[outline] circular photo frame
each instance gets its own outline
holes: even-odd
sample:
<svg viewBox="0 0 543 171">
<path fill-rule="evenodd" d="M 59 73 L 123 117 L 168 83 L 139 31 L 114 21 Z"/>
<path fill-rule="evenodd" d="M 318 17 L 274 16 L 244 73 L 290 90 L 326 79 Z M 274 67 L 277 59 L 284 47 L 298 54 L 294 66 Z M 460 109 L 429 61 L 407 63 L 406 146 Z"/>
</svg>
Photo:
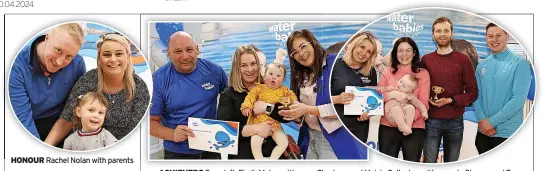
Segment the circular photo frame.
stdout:
<svg viewBox="0 0 543 171">
<path fill-rule="evenodd" d="M 111 27 L 101 24 L 83 21 L 76 21 L 57 24 L 45 29 L 28 40 L 18 53 L 10 69 L 8 80 L 9 84 L 8 91 L 10 104 L 16 117 L 22 126 L 31 136 L 49 146 L 69 151 L 93 151 L 109 147 L 130 135 L 141 122 L 150 104 L 152 81 L 150 69 L 142 52 L 130 39 Z"/>
<path fill-rule="evenodd" d="M 512 137 L 527 119 L 532 110 L 535 97 L 535 77 L 532 59 L 521 44 L 508 32 L 497 24 L 481 16 L 460 10 L 444 8 L 417 8 L 390 14 L 366 25 L 345 44 L 333 66 L 330 89 L 332 100 L 335 109 L 340 119 L 350 132 L 369 148 L 393 158 L 418 163 L 448 163 L 468 160 L 487 153 Z"/>
</svg>

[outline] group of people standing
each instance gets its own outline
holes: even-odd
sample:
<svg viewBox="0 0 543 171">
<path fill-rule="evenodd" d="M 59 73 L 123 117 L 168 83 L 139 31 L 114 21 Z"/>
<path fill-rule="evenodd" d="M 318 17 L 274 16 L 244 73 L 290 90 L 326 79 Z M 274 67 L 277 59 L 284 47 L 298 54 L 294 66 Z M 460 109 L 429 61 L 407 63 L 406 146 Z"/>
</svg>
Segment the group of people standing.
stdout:
<svg viewBox="0 0 543 171">
<path fill-rule="evenodd" d="M 380 61 L 380 41 L 368 31 L 358 34 L 346 43 L 343 57 L 327 52 L 308 29 L 294 31 L 289 37 L 286 44 L 290 63 L 290 88 L 298 101 L 283 110 L 280 103 L 272 104 L 256 100 L 252 106 L 252 113 L 265 113 L 278 122 L 290 122 L 294 117 L 301 125 L 298 141 L 305 159 L 361 159 L 367 157 L 366 149 L 360 141 L 365 143 L 368 137 L 370 116 L 362 111 L 360 116 L 343 115 L 343 105 L 348 104 L 354 99 L 353 95 L 345 92 L 345 86 L 362 86 L 394 87 L 407 86 L 400 80 L 407 75 L 412 75 L 416 83 L 410 96 L 401 96 L 404 102 L 397 104 L 398 110 L 385 110 L 385 116 L 381 118 L 378 135 L 379 151 L 396 158 L 402 150 L 404 160 L 419 162 L 423 156 L 423 162 L 436 162 L 442 138 L 446 163 L 458 160 L 463 137 L 465 107 L 473 104 L 480 124 L 475 143 L 480 154 L 495 147 L 512 135 L 523 121 L 522 109 L 530 84 L 530 65 L 527 60 L 511 52 L 507 47 L 508 33 L 491 22 L 486 28 L 487 45 L 493 54 L 474 68 L 473 61 L 467 55 L 452 48 L 453 22 L 445 17 L 440 17 L 433 22 L 432 29 L 433 39 L 437 45 L 437 50 L 421 57 L 416 41 L 409 37 L 398 38 L 395 42 L 388 61 Z M 189 149 L 187 139 L 194 135 L 187 125 L 187 117 L 196 117 L 240 122 L 241 135 L 238 147 L 239 155 L 229 155 L 230 159 L 255 159 L 251 150 L 251 137 L 256 135 L 262 137 L 262 156 L 270 156 L 277 145 L 271 137 L 275 129 L 271 122 L 247 123 L 247 118 L 241 108 L 249 92 L 263 82 L 258 48 L 253 45 L 239 46 L 232 58 L 232 67 L 229 79 L 221 67 L 206 59 L 198 58 L 199 50 L 191 35 L 185 32 L 177 32 L 169 38 L 168 55 L 171 61 L 153 74 L 154 88 L 153 103 L 151 109 L 151 135 L 165 140 L 165 159 L 218 159 L 216 154 Z M 409 134 L 398 130 L 398 125 L 391 112 L 412 113 Z M 422 104 L 416 109 L 403 103 L 416 100 Z M 439 87 L 443 90 L 435 100 L 436 92 L 432 91 L 432 87 Z M 391 98 L 390 91 L 384 94 L 385 105 Z M 379 70 L 375 64 L 390 64 Z M 201 88 L 207 83 L 212 84 L 211 89 Z M 177 93 L 191 98 L 179 99 Z M 419 108 L 427 109 L 420 112 Z"/>
<path fill-rule="evenodd" d="M 189 149 L 187 140 L 189 136 L 195 136 L 187 125 L 188 117 L 193 117 L 231 121 L 235 121 L 240 123 L 241 136 L 238 142 L 238 154 L 228 156 L 232 159 L 255 159 L 251 150 L 251 136 L 258 135 L 264 139 L 261 149 L 263 157 L 270 156 L 276 144 L 271 137 L 274 131 L 273 124 L 269 122 L 261 122 L 257 124 L 247 124 L 247 117 L 243 115 L 241 108 L 249 92 L 258 85 L 262 83 L 261 65 L 258 54 L 259 50 L 253 45 L 246 45 L 238 47 L 232 58 L 232 67 L 229 79 L 221 67 L 205 59 L 199 58 L 199 48 L 190 34 L 183 32 L 175 32 L 168 41 L 168 56 L 171 61 L 156 71 L 153 75 L 154 92 L 152 98 L 150 130 L 152 136 L 164 139 L 165 159 L 219 159 L 218 154 Z M 287 41 L 287 49 L 290 61 L 291 83 L 290 88 L 298 100 L 286 109 L 280 109 L 280 103 L 270 104 L 260 101 L 255 101 L 253 107 L 253 113 L 268 113 L 271 118 L 280 122 L 299 121 L 302 125 L 298 139 L 304 158 L 309 159 L 365 159 L 367 154 L 366 148 L 362 144 L 352 137 L 336 116 L 329 94 L 329 80 L 331 72 L 331 67 L 336 58 L 336 54 L 328 54 L 309 30 L 299 30 L 292 33 Z M 209 89 L 202 88 L 202 84 L 208 84 Z M 190 98 L 179 98 L 178 93 Z"/>
<path fill-rule="evenodd" d="M 83 32 L 78 24 L 64 24 L 37 38 L 20 52 L 10 73 L 9 88 L 10 100 L 17 117 L 29 132 L 48 144 L 62 147 L 63 141 L 71 130 L 78 131 L 78 136 L 96 135 L 102 130 L 108 130 L 114 139 L 122 139 L 138 125 L 151 99 L 150 116 L 150 135 L 164 140 L 165 159 L 220 159 L 218 154 L 188 148 L 188 137 L 195 136 L 187 124 L 189 117 L 240 122 L 241 135 L 238 142 L 238 155 L 229 155 L 229 159 L 256 159 L 251 147 L 253 136 L 262 144 L 260 158 L 272 155 L 277 144 L 273 135 L 277 129 L 271 121 L 248 124 L 247 113 L 264 113 L 277 122 L 299 122 L 301 126 L 297 143 L 305 159 L 367 159 L 367 148 L 362 145 L 368 140 L 370 115 L 362 112 L 359 116 L 344 115 L 343 107 L 354 99 L 353 95 L 345 92 L 345 86 L 364 86 L 393 87 L 387 92 L 383 92 L 385 102 L 402 97 L 393 109 L 385 107 L 385 115 L 380 120 L 378 136 L 380 152 L 397 158 L 401 149 L 404 160 L 418 162 L 424 154 L 424 162 L 436 162 L 442 140 L 446 163 L 458 160 L 463 137 L 465 106 L 473 105 L 479 122 L 475 145 L 481 154 L 497 146 L 511 136 L 523 122 L 523 107 L 530 85 L 531 66 L 527 60 L 513 53 L 506 45 L 510 35 L 492 22 L 486 26 L 486 43 L 492 54 L 474 68 L 469 57 L 451 47 L 453 33 L 453 23 L 447 17 L 440 17 L 433 22 L 432 35 L 438 49 L 422 57 L 415 41 L 409 37 L 401 37 L 395 41 L 389 58 L 379 59 L 381 46 L 378 39 L 369 32 L 358 34 L 345 44 L 344 56 L 340 57 L 325 50 L 310 31 L 305 29 L 292 32 L 287 39 L 287 52 L 290 65 L 290 88 L 296 101 L 284 109 L 280 103 L 271 104 L 257 99 L 250 105 L 242 105 L 251 91 L 265 82 L 263 78 L 268 72 L 263 70 L 262 52 L 254 45 L 239 46 L 232 57 L 232 67 L 229 78 L 221 67 L 206 59 L 198 58 L 200 50 L 190 33 L 178 31 L 168 39 L 167 56 L 171 61 L 153 72 L 153 96 L 149 95 L 145 82 L 135 74 L 132 66 L 130 45 L 127 39 L 116 33 L 102 34 L 97 43 L 97 68 L 87 72 L 82 57 L 77 54 L 83 43 Z M 102 107 L 96 115 L 85 121 L 78 111 L 87 108 L 77 105 L 83 97 L 90 92 L 94 92 Z M 407 86 L 402 80 L 405 75 L 412 75 L 416 83 L 409 96 L 398 95 L 396 87 Z M 409 132 L 398 130 L 398 117 L 390 112 L 399 112 L 409 118 Z M 278 76 L 286 77 L 286 69 L 277 64 Z M 405 102 L 416 101 L 422 104 L 416 109 Z M 439 87 L 443 90 L 438 96 L 431 87 Z M 85 130 L 90 127 L 73 127 L 82 124 L 89 124 L 92 130 Z M 82 139 L 80 143 L 87 143 L 88 139 Z"/>
<path fill-rule="evenodd" d="M 523 122 L 523 107 L 530 87 L 531 73 L 531 66 L 525 58 L 513 53 L 506 45 L 510 35 L 492 22 L 486 26 L 486 43 L 492 54 L 474 68 L 473 61 L 465 54 L 453 49 L 451 45 L 453 34 L 453 24 L 451 20 L 445 17 L 439 17 L 432 24 L 432 36 L 437 46 L 436 50 L 421 57 L 419 49 L 415 41 L 409 37 L 402 37 L 395 40 L 390 56 L 390 61 L 374 61 L 384 59 L 376 59 L 379 44 L 374 36 L 366 32 L 361 34 L 347 43 L 345 53 L 342 58 L 338 58 L 333 70 L 331 84 L 333 98 L 337 96 L 338 100 L 334 101 L 336 111 L 346 126 L 362 143 L 367 141 L 369 127 L 368 114 L 361 112 L 360 116 L 343 115 L 343 105 L 348 104 L 354 99 L 353 94 L 345 92 L 345 86 L 366 86 L 389 87 L 396 91 L 384 92 L 385 116 L 381 117 L 378 132 L 378 143 L 379 151 L 389 156 L 397 158 L 401 149 L 404 160 L 419 162 L 433 163 L 437 162 L 441 141 L 443 144 L 444 162 L 458 161 L 463 140 L 464 126 L 464 120 L 463 116 L 466 106 L 473 106 L 478 120 L 478 129 L 475 144 L 480 155 L 497 146 L 511 136 L 520 126 Z M 415 75 L 418 86 L 413 92 L 413 97 L 401 96 L 405 101 L 401 104 L 402 110 L 394 110 L 386 107 L 388 101 L 393 100 L 399 90 L 407 85 L 401 79 L 406 75 Z M 407 133 L 399 128 L 399 119 L 392 116 L 399 111 L 405 120 L 414 109 L 415 115 L 410 125 L 411 131 Z M 388 67 L 380 72 L 379 81 L 377 80 L 375 64 L 390 63 Z M 426 110 L 415 109 L 406 103 L 414 100 L 422 102 Z M 428 111 L 428 119 L 423 115 Z M 432 89 L 441 89 L 433 92 Z"/>
</svg>

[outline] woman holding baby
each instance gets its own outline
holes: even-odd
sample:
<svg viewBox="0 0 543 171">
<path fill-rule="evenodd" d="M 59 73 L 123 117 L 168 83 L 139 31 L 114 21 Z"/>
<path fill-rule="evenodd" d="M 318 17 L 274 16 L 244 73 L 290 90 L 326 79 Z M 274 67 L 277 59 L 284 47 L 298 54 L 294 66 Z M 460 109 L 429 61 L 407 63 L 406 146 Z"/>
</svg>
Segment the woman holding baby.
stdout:
<svg viewBox="0 0 543 171">
<path fill-rule="evenodd" d="M 387 107 L 389 100 L 408 101 L 412 102 L 419 101 L 427 110 L 430 91 L 430 84 L 429 73 L 424 69 L 420 60 L 420 52 L 414 40 L 408 37 L 401 37 L 394 44 L 391 55 L 391 66 L 384 71 L 377 86 L 390 90 L 384 93 L 385 110 L 385 114 L 380 121 L 378 140 L 379 151 L 392 157 L 397 158 L 401 149 L 403 155 L 403 159 L 408 161 L 419 162 L 421 158 L 424 137 L 425 119 L 424 115 L 426 111 L 422 111 L 417 107 L 401 107 L 406 104 L 397 104 L 400 108 Z M 402 114 L 411 112 L 409 111 L 414 111 L 413 120 L 408 119 L 410 124 L 406 125 L 412 130 L 405 129 L 399 130 L 394 118 L 392 112 L 396 115 L 399 111 Z M 409 88 L 410 85 L 406 82 L 413 83 L 414 79 L 418 84 L 410 86 L 414 89 L 411 96 L 416 99 L 409 99 L 409 96 L 400 93 L 399 89 Z M 391 98 L 388 96 L 394 96 L 400 98 Z M 409 74 L 415 78 L 408 78 Z"/>
<path fill-rule="evenodd" d="M 256 124 L 247 124 L 248 118 L 242 114 L 241 108 L 249 92 L 255 88 L 258 84 L 262 83 L 262 77 L 260 73 L 260 63 L 256 49 L 251 46 L 239 46 L 232 57 L 232 68 L 230 73 L 229 84 L 231 86 L 221 93 L 219 98 L 218 115 L 218 120 L 232 121 L 239 122 L 240 135 L 238 146 L 238 155 L 229 155 L 228 159 L 256 159 L 252 152 L 251 143 L 252 136 L 259 136 L 264 139 L 261 148 L 261 155 L 265 157 L 271 156 L 273 150 L 277 145 L 272 138 L 276 123 L 272 122 L 263 122 Z M 282 119 L 283 117 L 279 116 L 278 111 L 279 104 L 269 104 L 262 101 L 257 101 L 253 103 L 253 113 L 258 114 L 266 113 L 273 119 L 280 122 L 290 122 Z"/>
</svg>

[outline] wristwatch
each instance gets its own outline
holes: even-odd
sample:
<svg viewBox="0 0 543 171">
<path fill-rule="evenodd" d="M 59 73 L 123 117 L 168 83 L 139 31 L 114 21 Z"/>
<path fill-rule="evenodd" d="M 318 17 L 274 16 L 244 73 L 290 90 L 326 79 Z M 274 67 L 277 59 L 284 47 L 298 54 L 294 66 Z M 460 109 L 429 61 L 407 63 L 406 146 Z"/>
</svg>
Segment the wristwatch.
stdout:
<svg viewBox="0 0 543 171">
<path fill-rule="evenodd" d="M 271 114 L 271 113 L 273 109 L 271 104 L 266 104 L 266 111 L 265 109 L 266 114 L 269 114 L 267 115 Z"/>
<path fill-rule="evenodd" d="M 455 100 L 453 96 L 450 97 L 452 101 L 451 104 L 455 104 Z"/>
</svg>

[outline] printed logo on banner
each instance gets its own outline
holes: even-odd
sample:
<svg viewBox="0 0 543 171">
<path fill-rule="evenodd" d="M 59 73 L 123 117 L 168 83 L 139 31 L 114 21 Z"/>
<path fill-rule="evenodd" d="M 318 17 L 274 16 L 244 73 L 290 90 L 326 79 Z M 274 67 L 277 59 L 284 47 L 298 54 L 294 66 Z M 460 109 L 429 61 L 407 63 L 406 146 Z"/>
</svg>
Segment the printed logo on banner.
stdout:
<svg viewBox="0 0 543 171">
<path fill-rule="evenodd" d="M 297 24 L 294 22 L 278 22 L 280 23 L 270 26 L 269 29 L 268 29 L 270 33 L 273 32 L 276 41 L 276 45 L 283 46 L 285 45 L 285 43 L 292 32 L 295 28 L 293 27 Z"/>
<path fill-rule="evenodd" d="M 403 15 L 399 13 L 398 13 L 387 16 L 387 21 L 392 22 L 392 26 L 393 30 L 398 31 L 394 34 L 398 37 L 413 37 L 418 35 L 424 28 L 424 24 L 418 24 L 412 21 L 415 19 L 415 15 Z"/>
</svg>

